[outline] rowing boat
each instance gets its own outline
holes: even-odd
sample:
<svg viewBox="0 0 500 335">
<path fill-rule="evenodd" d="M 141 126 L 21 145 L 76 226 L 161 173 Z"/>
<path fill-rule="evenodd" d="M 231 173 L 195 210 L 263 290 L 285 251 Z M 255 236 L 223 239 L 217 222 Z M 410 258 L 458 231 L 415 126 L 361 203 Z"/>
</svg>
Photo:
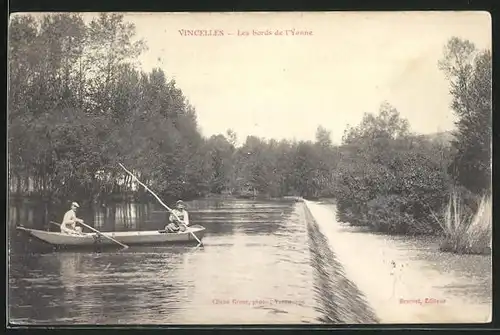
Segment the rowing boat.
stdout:
<svg viewBox="0 0 500 335">
<path fill-rule="evenodd" d="M 199 225 L 188 226 L 185 232 L 169 233 L 162 231 L 143 231 L 121 232 L 102 232 L 101 234 L 112 238 L 122 243 L 129 245 L 157 245 L 184 242 L 197 242 L 193 234 L 200 240 L 204 237 L 205 228 Z M 84 233 L 80 235 L 38 230 L 20 226 L 16 229 L 23 231 L 40 240 L 54 246 L 84 246 L 107 245 L 115 243 L 97 233 Z"/>
</svg>

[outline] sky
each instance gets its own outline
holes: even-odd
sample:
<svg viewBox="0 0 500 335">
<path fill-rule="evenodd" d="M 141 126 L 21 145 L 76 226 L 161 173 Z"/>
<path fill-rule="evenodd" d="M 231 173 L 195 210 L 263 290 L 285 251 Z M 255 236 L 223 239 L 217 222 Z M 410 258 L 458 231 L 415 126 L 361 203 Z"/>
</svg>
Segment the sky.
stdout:
<svg viewBox="0 0 500 335">
<path fill-rule="evenodd" d="M 223 133 L 230 128 L 236 132 L 240 141 L 244 141 L 247 135 L 279 139 L 313 140 L 319 124 L 331 131 L 332 141 L 339 143 L 347 125 L 357 125 L 366 112 L 377 113 L 382 102 L 389 101 L 409 122 L 412 130 L 419 133 L 430 133 L 453 129 L 455 119 L 451 108 L 448 82 L 437 66 L 447 40 L 454 36 L 470 40 L 479 48 L 491 48 L 491 20 L 488 12 L 348 12 L 308 13 L 125 13 L 125 20 L 135 24 L 138 37 L 146 41 L 148 49 L 140 58 L 140 65 L 146 72 L 155 67 L 161 67 L 169 78 L 173 78 L 196 110 L 200 128 L 204 136 Z M 183 36 L 180 30 L 219 30 L 218 36 Z M 286 35 L 286 30 L 309 32 L 305 35 Z M 253 30 L 271 31 L 273 35 L 253 35 Z M 275 31 L 285 31 L 283 35 L 275 35 Z M 85 14 L 87 21 L 94 14 Z M 245 30 L 249 35 L 239 36 Z"/>
</svg>

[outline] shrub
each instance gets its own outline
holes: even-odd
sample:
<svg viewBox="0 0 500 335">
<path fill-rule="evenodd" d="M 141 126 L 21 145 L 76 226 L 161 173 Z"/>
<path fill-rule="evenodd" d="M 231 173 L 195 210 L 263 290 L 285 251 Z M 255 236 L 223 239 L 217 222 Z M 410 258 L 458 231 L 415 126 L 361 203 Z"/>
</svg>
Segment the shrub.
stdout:
<svg viewBox="0 0 500 335">
<path fill-rule="evenodd" d="M 440 227 L 433 217 L 431 212 L 439 212 L 446 201 L 450 180 L 444 169 L 438 156 L 425 152 L 418 148 L 394 150 L 370 157 L 364 156 L 358 157 L 356 162 L 350 162 L 340 170 L 337 188 L 337 212 L 339 220 L 354 225 L 364 225 L 371 226 L 378 231 L 397 233 L 428 234 L 440 231 Z"/>
<path fill-rule="evenodd" d="M 374 188 L 369 186 L 375 181 L 376 170 L 369 164 L 352 164 L 342 169 L 340 178 L 337 185 L 336 195 L 337 201 L 337 213 L 340 221 L 349 223 L 353 225 L 367 225 L 366 215 L 367 213 L 367 204 L 374 196 L 373 192 Z"/>
<path fill-rule="evenodd" d="M 366 225 L 383 232 L 420 234 L 440 231 L 439 225 L 434 219 L 432 213 L 441 211 L 452 181 L 446 170 L 451 158 L 450 147 L 443 142 L 437 141 L 428 136 L 419 136 L 410 134 L 407 121 L 401 118 L 398 112 L 388 104 L 382 104 L 378 115 L 366 115 L 358 126 L 346 130 L 340 150 L 342 160 L 339 163 L 336 190 L 336 196 L 339 220 L 355 225 Z"/>
<path fill-rule="evenodd" d="M 434 229 L 433 225 L 426 221 L 421 222 L 417 221 L 413 215 L 407 211 L 409 199 L 398 195 L 389 195 L 387 196 L 380 196 L 368 203 L 368 223 L 373 227 L 375 231 L 383 232 L 393 234 L 418 234 L 431 233 Z"/>
</svg>

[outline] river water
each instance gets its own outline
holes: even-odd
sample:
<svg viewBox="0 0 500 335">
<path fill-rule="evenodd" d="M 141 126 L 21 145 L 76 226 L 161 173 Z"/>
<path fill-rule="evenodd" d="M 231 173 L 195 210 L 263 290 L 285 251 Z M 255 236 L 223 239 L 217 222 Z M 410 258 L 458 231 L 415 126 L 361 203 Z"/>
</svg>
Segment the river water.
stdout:
<svg viewBox="0 0 500 335">
<path fill-rule="evenodd" d="M 292 202 L 261 202 L 237 200 L 233 201 L 197 201 L 189 204 L 191 224 L 202 224 L 207 230 L 203 246 L 133 247 L 127 250 L 96 253 L 88 252 L 47 252 L 32 245 L 28 251 L 26 238 L 10 229 L 11 245 L 9 287 L 10 317 L 13 322 L 54 324 L 69 323 L 118 324 L 135 323 L 146 324 L 187 323 L 301 323 L 314 322 L 319 315 L 315 310 L 315 304 L 306 230 L 301 207 Z M 96 222 L 95 226 L 104 231 L 159 229 L 164 226 L 167 215 L 158 205 L 128 205 L 91 211 L 85 209 L 78 215 L 88 222 Z M 22 221 L 25 226 L 47 227 L 36 220 L 36 209 L 24 208 L 11 209 L 11 228 Z"/>
<path fill-rule="evenodd" d="M 12 204 L 9 209 L 9 318 L 11 323 L 21 324 L 284 324 L 366 322 L 380 322 L 368 302 L 349 298 L 361 295 L 356 285 L 345 278 L 340 264 L 334 272 L 325 271 L 325 260 L 335 257 L 322 250 L 326 242 L 315 237 L 320 233 L 308 222 L 304 204 L 291 201 L 234 200 L 201 200 L 188 203 L 191 223 L 203 225 L 207 229 L 202 248 L 194 246 L 132 247 L 124 251 L 113 250 L 100 252 L 54 252 L 16 232 L 15 226 L 20 224 L 46 230 L 58 230 L 43 221 L 39 204 Z M 120 204 L 81 209 L 78 215 L 102 231 L 155 230 L 164 226 L 167 215 L 158 204 Z M 408 245 L 415 246 L 409 238 Z M 65 209 L 60 209 L 61 218 Z"/>
</svg>

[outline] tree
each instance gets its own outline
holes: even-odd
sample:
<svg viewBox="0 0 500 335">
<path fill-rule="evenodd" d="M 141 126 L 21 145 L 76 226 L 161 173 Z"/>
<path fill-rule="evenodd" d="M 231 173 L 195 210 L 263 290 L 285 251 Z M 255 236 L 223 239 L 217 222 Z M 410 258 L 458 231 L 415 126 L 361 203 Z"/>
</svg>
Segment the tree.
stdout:
<svg viewBox="0 0 500 335">
<path fill-rule="evenodd" d="M 234 147 L 236 147 L 237 143 L 237 135 L 232 129 L 228 129 L 226 132 L 226 137 L 230 144 Z"/>
<path fill-rule="evenodd" d="M 223 135 L 213 135 L 206 143 L 206 151 L 208 155 L 208 158 L 211 162 L 211 167 L 212 175 L 209 182 L 210 184 L 211 192 L 219 194 L 229 186 L 229 179 L 233 165 L 232 163 L 233 147 Z"/>
<path fill-rule="evenodd" d="M 330 147 L 332 145 L 331 136 L 331 132 L 327 130 L 323 127 L 319 125 L 316 131 L 316 143 L 318 143 L 321 147 L 326 148 Z"/>
<path fill-rule="evenodd" d="M 473 192 L 480 193 L 491 188 L 491 135 L 492 125 L 491 121 L 492 107 L 492 67 L 491 52 L 487 50 L 477 50 L 474 44 L 469 41 L 453 37 L 446 44 L 443 58 L 438 63 L 439 68 L 443 71 L 450 82 L 450 93 L 452 97 L 451 106 L 458 118 L 456 124 L 457 128 L 453 145 L 457 152 L 450 167 L 450 171 L 458 182 Z"/>
<path fill-rule="evenodd" d="M 378 115 L 366 114 L 360 124 L 355 127 L 350 127 L 346 130 L 341 149 L 342 159 L 339 165 L 336 190 L 339 220 L 357 225 L 367 225 L 381 231 L 395 233 L 431 233 L 440 228 L 433 217 L 433 212 L 438 212 L 446 198 L 448 183 L 447 176 L 442 167 L 442 161 L 446 156 L 439 143 L 434 144 L 411 134 L 407 120 L 401 118 L 397 110 L 385 102 L 380 108 Z"/>
<path fill-rule="evenodd" d="M 334 178 L 337 165 L 336 149 L 332 144 L 330 131 L 327 130 L 321 126 L 317 127 L 316 136 L 315 149 L 317 152 L 317 158 L 318 156 L 317 166 L 319 182 L 319 195 L 328 197 L 334 195 Z"/>
<path fill-rule="evenodd" d="M 105 13 L 101 13 L 98 18 L 91 21 L 88 26 L 87 32 L 88 36 L 84 61 L 84 67 L 87 78 L 87 94 L 92 100 L 92 104 L 89 106 L 90 110 L 96 109 L 100 111 L 118 113 L 117 118 L 121 118 L 120 112 L 113 103 L 113 90 L 118 81 L 117 78 L 123 65 L 134 61 L 146 48 L 146 46 L 143 40 L 133 41 L 135 34 L 135 26 L 131 23 L 124 22 L 124 15 L 115 13 L 111 14 Z"/>
<path fill-rule="evenodd" d="M 387 102 L 383 102 L 380 107 L 378 115 L 376 115 L 366 113 L 361 122 L 357 127 L 347 127 L 342 140 L 344 145 L 363 143 L 373 140 L 373 145 L 383 149 L 384 144 L 389 140 L 403 138 L 409 135 L 409 124 L 407 120 L 402 118 L 396 108 L 395 108 Z"/>
<path fill-rule="evenodd" d="M 173 80 L 168 80 L 162 69 L 155 69 L 149 73 L 137 71 L 133 63 L 144 47 L 141 40 L 135 42 L 134 25 L 123 21 L 123 15 L 103 14 L 86 25 L 80 14 L 51 14 L 37 20 L 29 15 L 15 15 L 11 21 L 9 32 L 9 155 L 12 180 L 20 193 L 27 193 L 26 184 L 34 184 L 34 193 L 42 194 L 47 190 L 59 198 L 79 196 L 83 199 L 116 193 L 124 194 L 131 191 L 132 180 L 116 164 L 121 162 L 131 169 L 145 182 L 154 184 L 155 189 L 169 197 L 192 196 L 208 191 L 203 182 L 210 171 L 201 159 L 204 140 L 197 128 L 195 109 L 191 106 Z"/>
</svg>

